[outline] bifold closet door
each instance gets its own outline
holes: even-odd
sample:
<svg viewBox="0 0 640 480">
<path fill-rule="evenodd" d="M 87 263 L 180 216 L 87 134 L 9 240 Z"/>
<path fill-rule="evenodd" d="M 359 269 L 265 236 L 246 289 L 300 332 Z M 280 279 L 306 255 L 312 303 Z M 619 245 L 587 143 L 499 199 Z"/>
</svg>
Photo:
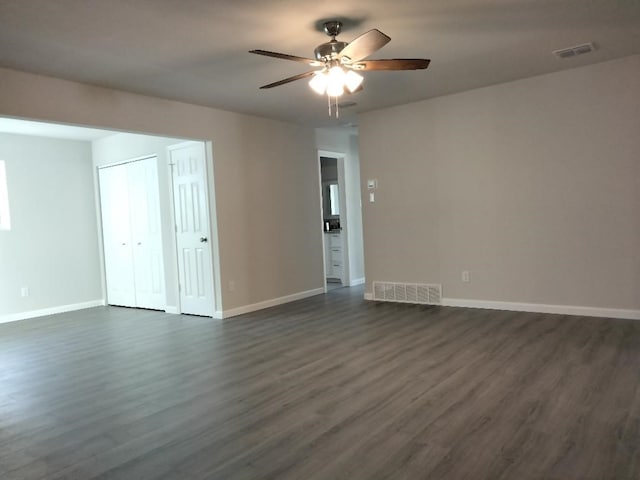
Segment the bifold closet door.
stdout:
<svg viewBox="0 0 640 480">
<path fill-rule="evenodd" d="M 155 309 L 165 309 L 165 296 L 163 255 L 157 167 L 156 157 L 100 169 L 101 202 L 103 214 L 103 232 L 105 248 L 105 263 L 108 304 Z"/>
<path fill-rule="evenodd" d="M 165 309 L 163 255 L 157 165 L 157 158 L 151 158 L 127 164 L 128 170 L 129 197 L 134 278 L 136 301 L 136 306 L 144 308 L 157 309 Z"/>
<path fill-rule="evenodd" d="M 129 208 L 129 193 L 126 164 L 100 169 L 99 174 L 101 208 L 106 282 L 107 290 L 107 302 L 112 305 L 128 306 L 132 307 L 136 306 L 135 287 L 133 269 L 133 260 Z"/>
</svg>

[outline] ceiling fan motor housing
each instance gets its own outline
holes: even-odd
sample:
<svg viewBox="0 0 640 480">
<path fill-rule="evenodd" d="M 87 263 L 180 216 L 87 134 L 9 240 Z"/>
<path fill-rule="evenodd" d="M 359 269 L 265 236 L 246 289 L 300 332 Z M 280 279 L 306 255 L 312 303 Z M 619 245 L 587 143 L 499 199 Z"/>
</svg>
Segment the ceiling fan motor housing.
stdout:
<svg viewBox="0 0 640 480">
<path fill-rule="evenodd" d="M 332 41 L 319 45 L 314 51 L 316 59 L 320 61 L 327 62 L 331 60 L 337 59 L 340 53 L 348 44 L 347 42 L 343 42 L 334 40 L 330 40 Z"/>
</svg>

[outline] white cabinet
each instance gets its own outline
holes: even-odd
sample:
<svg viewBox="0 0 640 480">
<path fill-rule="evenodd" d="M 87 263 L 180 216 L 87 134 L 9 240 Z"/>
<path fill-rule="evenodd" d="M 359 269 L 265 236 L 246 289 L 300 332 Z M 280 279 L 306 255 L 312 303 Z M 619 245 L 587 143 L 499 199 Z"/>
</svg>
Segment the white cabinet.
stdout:
<svg viewBox="0 0 640 480">
<path fill-rule="evenodd" d="M 100 195 L 107 294 L 107 303 L 114 305 L 158 309 L 165 309 L 164 269 L 160 214 L 157 163 L 157 157 L 99 169 Z"/>
<path fill-rule="evenodd" d="M 342 237 L 341 233 L 325 233 L 325 260 L 326 278 L 332 280 L 338 280 L 343 283 L 343 258 Z"/>
</svg>

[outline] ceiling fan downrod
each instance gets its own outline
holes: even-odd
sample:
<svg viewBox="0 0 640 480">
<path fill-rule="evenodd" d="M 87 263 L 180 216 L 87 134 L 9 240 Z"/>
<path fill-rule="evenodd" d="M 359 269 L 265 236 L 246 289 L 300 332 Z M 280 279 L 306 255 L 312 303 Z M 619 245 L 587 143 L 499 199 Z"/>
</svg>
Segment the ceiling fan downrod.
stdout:
<svg viewBox="0 0 640 480">
<path fill-rule="evenodd" d="M 332 106 L 331 102 L 332 98 L 334 99 L 335 111 L 335 118 L 338 119 L 339 117 L 339 108 L 338 97 L 334 97 L 327 95 L 328 103 L 328 113 L 329 117 L 332 117 Z"/>
</svg>

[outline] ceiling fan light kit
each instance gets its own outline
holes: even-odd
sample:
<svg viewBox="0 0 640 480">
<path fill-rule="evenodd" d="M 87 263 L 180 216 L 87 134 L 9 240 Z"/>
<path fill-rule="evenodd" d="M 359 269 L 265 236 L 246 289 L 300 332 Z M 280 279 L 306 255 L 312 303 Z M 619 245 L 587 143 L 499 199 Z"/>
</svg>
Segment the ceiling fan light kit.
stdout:
<svg viewBox="0 0 640 480">
<path fill-rule="evenodd" d="M 263 50 L 252 50 L 251 53 L 305 63 L 313 67 L 322 67 L 322 69 L 303 73 L 260 87 L 262 89 L 268 89 L 304 78 L 312 77 L 309 82 L 310 88 L 320 95 L 327 95 L 329 107 L 329 116 L 332 115 L 331 101 L 333 97 L 336 108 L 336 117 L 339 117 L 338 104 L 338 97 L 342 96 L 345 92 L 354 93 L 362 89 L 363 77 L 355 71 L 380 70 L 415 70 L 427 68 L 430 62 L 428 59 L 398 59 L 364 60 L 388 43 L 392 39 L 375 28 L 357 37 L 352 43 L 337 41 L 335 37 L 340 33 L 342 25 L 339 21 L 324 22 L 324 30 L 331 40 L 318 46 L 314 51 L 315 59 L 312 59 Z"/>
<path fill-rule="evenodd" d="M 309 82 L 309 86 L 320 95 L 326 94 L 331 97 L 340 97 L 346 90 L 353 94 L 360 86 L 365 78 L 352 70 L 345 71 L 341 66 L 337 65 L 332 67 L 328 71 L 324 68 L 322 71 L 316 72 Z"/>
</svg>

